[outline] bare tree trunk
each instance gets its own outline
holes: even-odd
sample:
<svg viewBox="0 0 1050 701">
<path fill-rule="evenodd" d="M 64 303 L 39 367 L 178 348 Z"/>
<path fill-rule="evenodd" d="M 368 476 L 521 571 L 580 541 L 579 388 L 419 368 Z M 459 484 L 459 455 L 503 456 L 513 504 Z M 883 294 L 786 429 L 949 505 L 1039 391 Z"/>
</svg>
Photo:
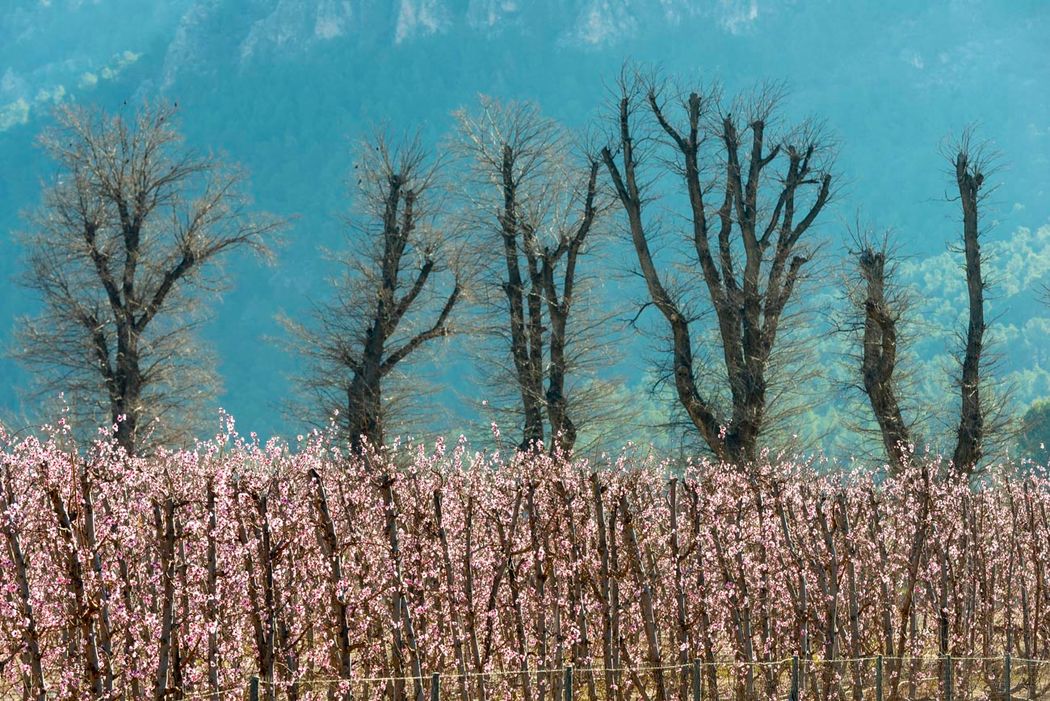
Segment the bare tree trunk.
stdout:
<svg viewBox="0 0 1050 701">
<path fill-rule="evenodd" d="M 522 500 L 522 489 L 520 484 L 516 490 L 514 503 L 511 509 L 509 528 L 504 526 L 502 521 L 497 516 L 494 521 L 501 549 L 501 554 L 511 596 L 511 611 L 514 628 L 516 651 L 519 661 L 519 676 L 524 701 L 533 701 L 534 696 L 531 678 L 530 660 L 522 606 L 520 586 L 517 573 L 517 564 L 514 558 L 514 542 L 517 532 Z"/>
<path fill-rule="evenodd" d="M 41 701 L 46 701 L 48 694 L 43 672 L 41 642 L 32 601 L 29 577 L 29 559 L 22 548 L 20 535 L 13 519 L 3 519 L 0 523 L 0 529 L 7 541 L 9 555 L 14 566 L 20 613 L 23 620 L 23 640 L 27 654 L 30 678 L 26 696 Z M 14 499 L 10 481 L 10 476 L 5 469 L 0 476 L 0 513 L 7 513 Z"/>
<path fill-rule="evenodd" d="M 542 265 L 542 282 L 545 292 L 550 323 L 548 386 L 546 394 L 547 409 L 552 433 L 552 451 L 557 447 L 566 457 L 571 451 L 577 439 L 577 428 L 569 415 L 565 384 L 568 371 L 568 362 L 566 357 L 567 335 L 567 323 L 575 296 L 576 269 L 578 257 L 585 241 L 595 221 L 598 161 L 591 161 L 581 222 L 571 235 L 564 235 L 553 250 L 545 248 Z M 564 255 L 565 263 L 560 301 L 554 279 L 554 270 L 559 258 Z"/>
<path fill-rule="evenodd" d="M 462 701 L 469 701 L 469 697 L 466 674 L 467 674 L 463 635 L 463 625 L 460 613 L 455 601 L 455 594 L 456 590 L 447 532 L 444 525 L 442 505 L 442 496 L 441 487 L 434 489 L 433 498 L 433 504 L 435 524 L 442 550 L 442 561 L 448 595 L 449 616 L 452 629 L 454 654 L 456 659 L 458 675 L 458 684 Z"/>
<path fill-rule="evenodd" d="M 734 584 L 729 597 L 731 616 L 737 647 L 737 659 L 746 665 L 743 678 L 737 685 L 737 695 L 741 698 L 756 698 L 756 694 L 753 664 L 755 660 L 751 618 L 750 596 L 748 591 L 747 580 L 742 571 L 743 564 L 741 554 L 736 556 L 736 568 L 730 561 L 723 542 L 724 538 L 716 524 L 711 524 L 710 529 L 716 553 L 725 580 Z M 738 518 L 743 518 L 741 513 Z"/>
<path fill-rule="evenodd" d="M 619 541 L 617 536 L 618 506 L 612 503 L 606 528 L 609 554 L 608 570 L 610 621 L 611 659 L 612 678 L 616 685 L 615 694 L 616 701 L 624 701 L 627 692 L 623 684 L 624 680 L 623 666 L 631 666 L 622 635 L 621 618 L 620 587 L 619 579 L 621 570 Z"/>
<path fill-rule="evenodd" d="M 361 453 L 367 445 L 375 448 L 383 445 L 384 438 L 382 430 L 379 381 L 377 368 L 373 368 L 375 371 L 369 380 L 363 373 L 356 376 L 347 392 L 347 405 L 346 418 L 348 435 L 350 436 L 351 448 L 355 453 Z"/>
<path fill-rule="evenodd" d="M 839 658 L 839 640 L 838 610 L 840 590 L 839 556 L 835 538 L 834 513 L 832 513 L 832 524 L 828 524 L 828 519 L 819 497 L 816 501 L 815 513 L 828 555 L 826 573 L 822 571 L 818 579 L 822 586 L 825 603 L 825 640 L 824 659 L 831 661 Z M 822 698 L 830 698 L 832 685 L 836 672 L 833 661 L 824 668 Z"/>
<path fill-rule="evenodd" d="M 58 521 L 58 530 L 68 547 L 67 562 L 69 581 L 69 588 L 72 595 L 75 617 L 79 621 L 80 633 L 84 648 L 78 654 L 84 663 L 89 688 L 96 697 L 101 697 L 105 693 L 94 618 L 85 585 L 74 525 L 59 493 L 53 489 L 48 492 L 53 509 Z"/>
<path fill-rule="evenodd" d="M 260 603 L 260 588 L 257 569 L 248 538 L 248 531 L 245 525 L 245 518 L 239 507 L 237 512 L 238 528 L 238 538 L 242 547 L 250 610 L 250 618 L 254 632 L 258 673 L 261 679 L 267 683 L 265 693 L 269 699 L 273 686 L 273 634 L 272 619 L 264 604 Z M 261 526 L 253 529 L 253 536 L 261 530 Z M 257 496 L 246 494 L 255 503 Z M 257 550 L 262 550 L 262 546 L 257 546 Z M 243 493 L 238 493 L 238 498 Z"/>
<path fill-rule="evenodd" d="M 121 584 L 123 609 L 132 620 L 141 620 L 141 616 L 136 615 L 136 605 L 133 594 L 134 590 L 129 566 L 126 558 L 118 552 L 116 558 Z M 124 635 L 124 664 L 128 667 L 137 666 L 135 646 L 135 625 L 126 625 Z M 139 676 L 131 676 L 129 685 L 131 698 L 136 699 L 143 698 Z M 101 503 L 109 518 L 113 518 L 112 510 L 107 500 Z"/>
<path fill-rule="evenodd" d="M 575 667 L 582 668 L 584 660 L 591 660 L 588 617 L 584 595 L 584 583 L 586 575 L 583 566 L 583 551 L 572 507 L 573 499 L 565 483 L 559 479 L 556 486 L 563 502 L 566 524 L 569 532 L 570 550 L 570 569 L 572 573 L 572 582 L 568 585 L 570 610 L 575 612 L 576 624 L 580 637 L 572 653 L 572 661 Z M 589 701 L 596 701 L 598 697 L 594 672 L 586 674 L 586 681 Z M 574 498 L 583 498 L 581 494 Z M 600 523 L 602 519 L 595 519 Z"/>
<path fill-rule="evenodd" d="M 218 671 L 221 665 L 219 657 L 219 621 L 217 601 L 218 566 L 216 534 L 217 528 L 216 497 L 213 478 L 209 478 L 207 485 L 206 502 L 207 520 L 207 571 L 206 590 L 207 602 L 205 614 L 208 625 L 207 662 L 209 693 L 216 697 L 219 692 L 219 682 Z"/>
<path fill-rule="evenodd" d="M 467 622 L 469 641 L 469 647 L 476 677 L 479 701 L 487 701 L 486 687 L 482 673 L 484 667 L 481 657 L 478 639 L 478 626 L 474 603 L 473 533 L 473 522 L 475 505 L 473 496 L 469 496 L 467 501 L 464 530 L 465 546 L 464 569 L 464 584 L 467 607 Z"/>
<path fill-rule="evenodd" d="M 544 440 L 542 375 L 539 369 L 540 358 L 536 354 L 540 338 L 537 332 L 542 323 L 538 317 L 538 290 L 528 297 L 528 319 L 526 315 L 526 290 L 519 262 L 519 232 L 522 228 L 519 219 L 515 165 L 516 155 L 511 145 L 504 143 L 502 149 L 502 158 L 500 174 L 503 193 L 503 210 L 500 216 L 504 256 L 508 276 L 502 287 L 508 301 L 511 350 L 524 413 L 523 438 L 519 448 L 526 451 Z"/>
<path fill-rule="evenodd" d="M 180 520 L 176 518 L 177 558 L 176 574 L 180 589 L 179 602 L 179 612 L 173 630 L 173 644 L 172 685 L 175 699 L 184 699 L 186 691 L 184 685 L 185 670 L 194 668 L 196 647 L 187 645 L 185 641 L 190 619 L 190 584 L 188 576 L 189 562 L 187 558 L 185 532 Z"/>
<path fill-rule="evenodd" d="M 915 612 L 914 603 L 920 567 L 927 548 L 927 535 L 930 529 L 931 493 L 931 478 L 928 465 L 922 465 L 921 470 L 919 490 L 920 498 L 918 522 L 910 544 L 907 568 L 907 578 L 902 587 L 901 599 L 898 608 L 899 617 L 897 629 L 898 636 L 896 646 L 898 656 L 902 658 L 906 657 L 910 648 L 909 642 L 914 639 L 915 627 Z M 893 667 L 891 675 L 890 701 L 898 699 L 900 679 L 903 668 L 903 661 L 898 661 Z M 912 677 L 914 684 L 914 673 Z"/>
<path fill-rule="evenodd" d="M 169 496 L 164 499 L 163 504 L 154 501 L 153 510 L 156 534 L 160 559 L 159 566 L 162 593 L 160 619 L 161 628 L 160 632 L 158 658 L 154 686 L 154 701 L 163 701 L 169 692 L 169 675 L 174 619 L 175 551 L 175 507 L 173 498 Z"/>
<path fill-rule="evenodd" d="M 956 178 L 963 212 L 963 236 L 969 309 L 969 319 L 960 385 L 962 404 L 953 463 L 955 469 L 964 474 L 973 474 L 983 455 L 983 441 L 985 430 L 985 416 L 980 394 L 980 367 L 985 327 L 984 314 L 984 285 L 981 268 L 982 262 L 979 243 L 978 203 L 984 176 L 979 158 L 971 160 L 964 141 L 955 159 Z"/>
<path fill-rule="evenodd" d="M 142 382 L 140 376 L 140 358 L 136 347 L 137 336 L 134 332 L 134 322 L 125 309 L 117 315 L 117 350 L 115 360 L 115 370 L 113 382 L 117 392 L 111 392 L 111 420 L 117 428 L 115 438 L 118 444 L 131 456 L 136 455 L 139 448 L 139 422 L 142 411 L 141 398 Z"/>
<path fill-rule="evenodd" d="M 533 559 L 532 578 L 536 604 L 535 619 L 535 634 L 538 642 L 537 669 L 549 669 L 550 663 L 546 612 L 547 604 L 546 586 L 548 576 L 546 560 L 541 551 L 541 539 L 535 498 L 536 482 L 530 481 L 526 489 L 526 505 L 528 516 L 530 547 Z M 536 701 L 544 701 L 548 688 L 546 674 L 540 674 L 537 679 L 536 690 Z M 557 607 L 557 596 L 553 603 Z"/>
<path fill-rule="evenodd" d="M 379 486 L 383 501 L 385 513 L 385 527 L 394 574 L 393 589 L 391 596 L 391 619 L 393 639 L 393 651 L 397 668 L 404 669 L 406 650 L 414 684 L 414 701 L 423 701 L 424 695 L 422 672 L 412 615 L 406 597 L 402 565 L 402 558 L 398 534 L 397 511 L 393 490 L 394 476 L 387 474 L 380 479 Z M 394 681 L 394 701 L 401 701 L 408 698 L 403 680 Z"/>
<path fill-rule="evenodd" d="M 719 697 L 718 688 L 718 680 L 711 617 L 708 605 L 708 585 L 705 573 L 706 565 L 703 560 L 703 549 L 699 546 L 702 527 L 702 516 L 700 508 L 700 496 L 697 488 L 686 482 L 684 484 L 690 496 L 691 519 L 693 530 L 695 564 L 693 568 L 696 574 L 696 580 L 699 602 L 699 625 L 703 648 L 705 666 L 704 673 L 707 679 L 708 698 L 717 701 Z"/>
<path fill-rule="evenodd" d="M 897 473 L 910 459 L 910 433 L 903 419 L 894 383 L 897 349 L 897 319 L 887 302 L 885 290 L 885 274 L 886 252 L 865 248 L 859 255 L 861 273 L 866 282 L 866 294 L 864 303 L 865 317 L 863 340 L 862 375 L 864 387 L 880 430 L 885 451 L 890 464 L 891 475 Z"/>
<path fill-rule="evenodd" d="M 330 603 L 336 635 L 332 656 L 333 665 L 341 679 L 350 679 L 352 672 L 349 632 L 349 619 L 346 604 L 341 593 L 343 574 L 340 547 L 328 503 L 327 494 L 321 476 L 316 470 L 311 468 L 309 474 L 316 487 L 314 501 L 319 520 L 317 532 L 318 540 L 328 560 L 331 580 Z M 344 696 L 345 701 L 352 701 L 352 691 L 348 690 Z M 335 695 L 333 686 L 330 696 Z"/>
<path fill-rule="evenodd" d="M 685 587 L 682 569 L 682 556 L 680 550 L 678 481 L 675 477 L 669 481 L 669 502 L 671 537 L 671 555 L 674 565 L 674 588 L 676 607 L 676 647 L 678 651 L 677 660 L 680 666 L 679 675 L 679 698 L 687 699 L 691 677 L 691 670 L 688 663 L 691 645 L 690 632 L 687 620 Z"/>
<path fill-rule="evenodd" d="M 112 693 L 114 677 L 112 662 L 113 657 L 109 599 L 109 590 L 103 575 L 102 559 L 99 550 L 96 535 L 94 499 L 86 465 L 78 465 L 81 500 L 81 507 L 83 514 L 83 541 L 91 556 L 92 569 L 98 582 L 99 592 L 99 599 L 97 604 L 99 619 L 98 637 L 101 650 L 103 679 L 106 693 Z"/>
<path fill-rule="evenodd" d="M 594 508 L 594 520 L 596 525 L 598 553 L 600 558 L 599 581 L 601 596 L 602 618 L 602 643 L 604 674 L 605 697 L 610 700 L 622 698 L 622 690 L 619 683 L 618 666 L 615 651 L 618 641 L 614 633 L 613 619 L 614 615 L 614 598 L 612 592 L 613 586 L 610 559 L 610 549 L 607 535 L 603 496 L 605 489 L 601 484 L 597 472 L 590 475 L 591 492 Z"/>
<path fill-rule="evenodd" d="M 673 339 L 670 347 L 677 398 L 714 456 L 741 467 L 754 462 L 767 413 L 767 369 L 783 313 L 792 297 L 807 256 L 797 245 L 829 200 L 831 177 L 816 162 L 825 148 L 811 131 L 801 130 L 804 144 L 776 144 L 767 149 L 765 128 L 776 101 L 767 99 L 752 108 L 741 126 L 730 113 L 719 118 L 720 126 L 707 133 L 715 98 L 692 93 L 681 103 L 687 120 L 683 129 L 673 125 L 664 110 L 661 84 L 623 77 L 619 85 L 617 163 L 613 148 L 604 147 L 600 153 L 627 216 L 632 241 L 651 300 L 667 322 Z M 631 119 L 643 95 L 653 117 L 681 162 L 676 169 L 683 176 L 689 200 L 693 242 L 710 302 L 716 315 L 726 371 L 725 384 L 732 401 L 732 417 L 720 418 L 711 399 L 697 385 L 688 315 L 682 312 L 681 300 L 666 289 L 650 249 L 643 209 L 648 197 L 641 192 Z M 698 150 L 706 140 L 720 142 L 725 164 L 723 181 L 706 190 Z M 786 157 L 786 172 L 776 178 L 775 204 L 766 207 L 759 197 L 766 192 L 762 172 L 782 154 Z M 709 239 L 713 233 L 704 196 L 720 185 L 725 198 L 717 212 L 717 263 Z M 817 187 L 808 210 L 796 220 L 796 199 L 812 186 Z M 751 132 L 750 152 L 746 164 L 740 163 L 741 133 Z M 735 260 L 743 252 L 742 270 Z M 739 235 L 739 245 L 732 240 L 734 231 Z M 768 212 L 769 220 L 759 221 Z"/>
<path fill-rule="evenodd" d="M 623 520 L 622 526 L 629 549 L 630 560 L 641 588 L 640 602 L 650 664 L 653 668 L 653 677 L 656 689 L 656 701 L 667 701 L 668 697 L 664 679 L 662 655 L 655 611 L 651 577 L 646 570 L 626 493 L 620 495 L 619 507 Z"/>
<path fill-rule="evenodd" d="M 837 498 L 844 543 L 846 544 L 846 571 L 850 640 L 849 658 L 860 659 L 863 655 L 860 627 L 860 606 L 857 582 L 856 561 L 857 555 L 856 548 L 852 540 L 852 528 L 848 508 L 848 502 L 844 493 L 840 493 Z M 853 701 L 861 701 L 863 693 L 863 674 L 861 664 L 855 661 L 853 668 Z"/>
</svg>

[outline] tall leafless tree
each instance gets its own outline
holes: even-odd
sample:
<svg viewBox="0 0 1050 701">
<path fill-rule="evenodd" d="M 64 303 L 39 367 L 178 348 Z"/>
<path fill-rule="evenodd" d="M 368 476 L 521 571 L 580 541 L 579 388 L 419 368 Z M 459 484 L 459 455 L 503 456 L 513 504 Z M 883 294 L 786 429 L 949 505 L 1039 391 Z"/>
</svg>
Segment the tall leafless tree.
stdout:
<svg viewBox="0 0 1050 701">
<path fill-rule="evenodd" d="M 871 237 L 860 234 L 858 238 L 857 262 L 860 275 L 859 284 L 849 290 L 852 305 L 859 312 L 857 325 L 861 343 L 860 364 L 862 385 L 877 423 L 885 454 L 894 472 L 908 463 L 914 438 L 912 425 L 905 420 L 901 398 L 901 379 L 898 361 L 901 347 L 900 326 L 908 308 L 906 298 L 894 280 L 895 258 L 889 250 L 888 237 L 877 243 Z"/>
<path fill-rule="evenodd" d="M 981 398 L 981 371 L 985 329 L 984 308 L 984 282 L 982 274 L 982 259 L 979 242 L 980 232 L 979 207 L 988 164 L 980 149 L 971 148 L 971 135 L 967 130 L 954 151 L 953 165 L 963 217 L 963 229 L 962 233 L 968 298 L 968 323 L 959 384 L 961 396 L 960 416 L 953 455 L 953 464 L 956 470 L 968 474 L 974 471 L 983 456 L 987 408 Z"/>
<path fill-rule="evenodd" d="M 727 106 L 714 91 L 673 94 L 660 78 L 631 77 L 625 70 L 618 84 L 614 143 L 602 149 L 601 156 L 624 209 L 637 258 L 651 301 L 669 325 L 674 384 L 681 405 L 715 457 L 739 465 L 755 460 L 768 412 L 769 365 L 783 316 L 811 254 L 803 239 L 831 198 L 830 149 L 817 130 L 807 124 L 773 135 L 777 104 L 776 91 L 763 91 L 753 98 Z M 651 183 L 661 175 L 644 169 L 660 162 L 651 151 L 661 146 L 669 147 L 675 158 L 670 172 L 681 178 L 688 196 L 688 232 L 717 326 L 726 375 L 717 382 L 728 389 L 731 403 L 726 416 L 698 377 L 691 321 L 681 294 L 670 288 L 651 251 Z M 646 140 L 652 148 L 639 147 Z"/>
<path fill-rule="evenodd" d="M 438 188 L 439 167 L 417 140 L 394 146 L 381 137 L 362 145 L 354 175 L 360 199 L 357 216 L 349 222 L 354 231 L 351 253 L 343 259 L 348 273 L 338 281 L 334 300 L 317 306 L 311 323 L 284 319 L 312 363 L 302 381 L 317 408 L 327 416 L 338 410 L 353 449 L 383 445 L 391 395 L 389 380 L 423 344 L 453 333 L 450 317 L 463 292 L 463 272 L 456 246 L 456 239 L 440 209 L 441 193 Z"/>
<path fill-rule="evenodd" d="M 38 372 L 42 393 L 65 392 L 84 420 L 98 421 L 104 414 L 116 424 L 116 439 L 130 454 L 142 451 L 147 427 L 157 444 L 183 438 L 196 408 L 215 392 L 216 380 L 192 331 L 201 318 L 201 292 L 218 290 L 224 281 L 213 264 L 226 252 L 243 248 L 266 253 L 265 241 L 281 225 L 277 219 L 249 213 L 241 174 L 215 157 L 198 155 L 185 147 L 173 124 L 174 106 L 146 104 L 131 119 L 81 107 L 62 107 L 56 112 L 57 125 L 42 136 L 42 145 L 59 166 L 57 177 L 44 190 L 42 206 L 32 214 L 25 238 L 29 265 L 23 283 L 42 294 L 43 309 L 37 317 L 22 319 L 17 357 Z"/>
<path fill-rule="evenodd" d="M 549 437 L 549 448 L 570 451 L 576 444 L 580 429 L 599 402 L 595 388 L 571 381 L 589 347 L 582 339 L 588 327 L 578 310 L 580 288 L 579 258 L 585 253 L 608 206 L 597 184 L 600 165 L 595 159 L 572 159 L 569 135 L 553 121 L 543 116 L 535 105 L 524 103 L 503 104 L 484 97 L 478 113 L 458 112 L 459 146 L 471 167 L 474 228 L 497 235 L 499 255 L 494 254 L 493 238 L 482 234 L 477 243 L 488 262 L 502 292 L 497 326 L 513 362 L 511 373 L 524 423 L 520 449 L 531 449 Z"/>
<path fill-rule="evenodd" d="M 984 454 L 984 442 L 988 434 L 991 405 L 982 394 L 982 369 L 988 365 L 984 355 L 985 309 L 979 214 L 989 161 L 984 148 L 973 146 L 968 130 L 948 155 L 962 211 L 962 248 L 967 289 L 967 327 L 958 383 L 961 401 L 959 421 L 954 432 L 953 467 L 959 474 L 970 475 L 975 472 Z M 887 293 L 886 250 L 865 246 L 859 253 L 859 268 L 865 286 L 863 352 L 861 369 L 865 391 L 877 422 L 890 464 L 895 469 L 909 461 L 908 447 L 912 438 L 903 417 L 896 380 L 898 326 L 902 311 L 897 304 L 887 301 L 887 295 L 898 295 L 897 290 Z"/>
</svg>

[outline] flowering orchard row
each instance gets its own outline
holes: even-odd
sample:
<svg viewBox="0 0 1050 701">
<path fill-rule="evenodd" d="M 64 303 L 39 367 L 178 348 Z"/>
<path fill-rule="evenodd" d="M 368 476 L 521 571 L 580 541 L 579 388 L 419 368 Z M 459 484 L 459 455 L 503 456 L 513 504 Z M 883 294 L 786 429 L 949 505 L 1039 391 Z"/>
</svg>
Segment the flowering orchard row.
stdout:
<svg viewBox="0 0 1050 701">
<path fill-rule="evenodd" d="M 767 698 L 784 679 L 777 665 L 740 665 L 733 674 L 715 674 L 718 661 L 758 662 L 789 657 L 835 659 L 884 654 L 886 699 L 906 693 L 914 668 L 893 658 L 923 655 L 1050 658 L 1050 491 L 1044 479 L 996 477 L 977 489 L 939 478 L 943 466 L 933 459 L 882 483 L 864 473 L 829 475 L 820 466 L 772 460 L 747 474 L 702 462 L 674 471 L 652 460 L 625 457 L 602 466 L 532 455 L 476 454 L 464 448 L 392 449 L 386 459 L 349 457 L 321 435 L 303 442 L 299 451 L 242 440 L 231 431 L 195 450 L 128 460 L 107 441 L 77 452 L 59 434 L 47 441 L 2 439 L 0 483 L 0 698 L 177 698 L 241 688 L 252 674 L 282 698 L 419 699 L 430 673 L 442 672 L 447 699 L 558 699 L 561 672 L 569 664 L 576 666 L 578 699 L 685 698 L 690 675 L 660 668 L 702 660 L 704 698 Z M 848 698 L 872 681 L 866 666 L 823 664 L 805 678 L 806 693 L 816 698 Z M 974 662 L 954 670 L 957 688 L 1001 688 L 1002 664 Z M 1016 676 L 1032 698 L 1047 692 L 1039 675 Z M 355 682 L 315 685 L 316 680 L 340 678 Z"/>
</svg>

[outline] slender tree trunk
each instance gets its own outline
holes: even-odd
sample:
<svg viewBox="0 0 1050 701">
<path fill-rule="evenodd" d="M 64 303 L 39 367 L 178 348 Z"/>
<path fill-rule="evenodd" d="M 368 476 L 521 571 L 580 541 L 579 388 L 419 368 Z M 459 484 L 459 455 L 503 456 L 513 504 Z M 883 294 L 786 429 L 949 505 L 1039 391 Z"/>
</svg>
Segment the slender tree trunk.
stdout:
<svg viewBox="0 0 1050 701">
<path fill-rule="evenodd" d="M 393 589 L 391 596 L 391 618 L 395 659 L 398 667 L 404 669 L 406 659 L 406 651 L 414 682 L 414 691 L 413 698 L 417 701 L 423 701 L 424 695 L 422 672 L 412 616 L 405 591 L 401 552 L 398 533 L 397 512 L 393 489 L 394 479 L 392 475 L 384 475 L 379 483 L 385 511 L 385 527 L 394 574 Z M 407 698 L 403 679 L 394 683 L 394 701 L 400 701 Z"/>
<path fill-rule="evenodd" d="M 615 585 L 612 574 L 611 551 L 609 541 L 609 532 L 614 535 L 615 507 L 609 519 L 608 528 L 604 512 L 604 490 L 597 473 L 592 473 L 590 478 L 600 564 L 599 572 L 602 613 L 602 641 L 605 695 L 607 699 L 621 699 L 623 692 L 619 680 L 617 647 L 619 643 L 615 621 L 618 616 L 618 608 L 614 591 Z"/>
<path fill-rule="evenodd" d="M 30 676 L 26 696 L 40 701 L 46 701 L 48 694 L 43 671 L 41 643 L 32 600 L 29 576 L 29 559 L 22 547 L 20 534 L 12 519 L 3 519 L 0 523 L 0 529 L 7 541 L 9 555 L 13 564 L 23 631 L 22 636 L 26 650 Z M 0 472 L 0 513 L 6 513 L 14 499 L 10 483 L 10 476 L 5 472 Z"/>
<path fill-rule="evenodd" d="M 208 479 L 206 495 L 207 527 L 207 550 L 206 554 L 207 568 L 206 593 L 207 598 L 206 611 L 206 620 L 208 625 L 207 660 L 207 671 L 209 691 L 215 697 L 219 692 L 219 669 L 221 665 L 219 654 L 218 578 L 218 564 L 216 534 L 217 530 L 216 497 L 213 478 Z"/>
<path fill-rule="evenodd" d="M 58 530 L 65 542 L 68 549 L 66 557 L 70 591 L 76 619 L 79 623 L 83 649 L 77 653 L 84 665 L 87 676 L 88 685 L 95 697 L 101 697 L 104 692 L 104 686 L 94 619 L 85 585 L 80 557 L 80 549 L 77 544 L 77 538 L 72 521 L 59 493 L 52 489 L 48 493 L 59 526 Z"/>
<path fill-rule="evenodd" d="M 984 284 L 981 267 L 982 262 L 979 243 L 978 200 L 984 177 L 977 164 L 971 164 L 965 151 L 960 151 L 955 160 L 957 181 L 963 213 L 963 234 L 969 309 L 969 318 L 960 385 L 962 403 L 953 464 L 956 470 L 966 474 L 972 473 L 983 456 L 983 441 L 985 429 L 985 417 L 980 392 L 980 365 L 985 327 L 984 314 Z"/>
<path fill-rule="evenodd" d="M 475 506 L 473 495 L 467 498 L 464 529 L 465 546 L 464 569 L 464 584 L 467 607 L 467 622 L 469 642 L 469 648 L 474 668 L 479 701 L 487 701 L 486 685 L 482 674 L 484 667 L 481 657 L 478 639 L 478 624 L 474 601 L 473 533 L 473 523 Z"/>
<path fill-rule="evenodd" d="M 109 589 L 103 575 L 102 559 L 96 536 L 94 499 L 91 482 L 88 476 L 86 466 L 78 465 L 81 500 L 81 507 L 83 514 L 83 535 L 84 545 L 90 554 L 92 567 L 99 591 L 98 610 L 98 637 L 101 650 L 101 661 L 104 687 L 107 694 L 112 693 L 114 678 L 112 663 L 113 656 L 109 598 Z"/>
<path fill-rule="evenodd" d="M 332 652 L 332 662 L 341 679 L 350 679 L 352 672 L 349 632 L 349 618 L 346 604 L 342 594 L 343 582 L 342 557 L 339 543 L 329 506 L 327 495 L 321 476 L 315 469 L 311 469 L 309 474 L 316 488 L 314 503 L 319 520 L 318 541 L 323 550 L 328 561 L 330 572 L 330 603 L 335 633 L 335 641 Z M 352 701 L 352 691 L 348 690 L 343 698 L 347 701 Z M 335 687 L 330 689 L 330 697 L 334 697 Z"/>
<path fill-rule="evenodd" d="M 629 551 L 630 561 L 641 587 L 640 602 L 650 665 L 654 668 L 652 674 L 655 685 L 656 701 L 667 701 L 668 697 L 664 679 L 662 655 L 654 605 L 654 596 L 652 588 L 652 579 L 646 570 L 626 492 L 622 493 L 619 502 L 623 521 L 622 526 Z"/>
<path fill-rule="evenodd" d="M 546 586 L 547 580 L 546 559 L 541 551 L 541 539 L 535 498 L 536 482 L 530 481 L 526 489 L 526 506 L 528 513 L 529 536 L 533 562 L 531 577 L 536 604 L 535 619 L 535 630 L 538 646 L 537 669 L 549 669 L 549 650 L 546 611 L 548 605 L 547 601 Z M 537 679 L 536 690 L 537 701 L 544 701 L 547 693 L 547 674 L 540 674 Z M 557 608 L 557 597 L 553 603 Z"/>
<path fill-rule="evenodd" d="M 456 589 L 447 531 L 444 525 L 441 487 L 434 489 L 433 498 L 433 504 L 435 523 L 442 552 L 442 562 L 448 595 L 449 618 L 451 623 L 453 642 L 453 648 L 459 676 L 457 681 L 462 701 L 469 701 L 469 696 L 466 677 L 467 671 L 463 635 L 463 625 L 459 609 L 456 605 L 455 597 Z"/>
<path fill-rule="evenodd" d="M 864 388 L 879 427 L 891 474 L 897 474 L 910 460 L 911 435 L 903 418 L 894 383 L 897 351 L 897 320 L 887 302 L 885 290 L 886 280 L 885 268 L 886 252 L 869 249 L 862 250 L 859 258 L 861 273 L 866 283 L 862 365 L 861 369 Z"/>
<path fill-rule="evenodd" d="M 175 507 L 173 498 L 169 496 L 164 499 L 163 503 L 155 502 L 153 506 L 155 528 L 160 558 L 161 591 L 160 632 L 158 658 L 154 684 L 154 700 L 163 701 L 169 692 L 170 661 L 172 650 L 172 642 L 174 618 L 175 574 Z"/>
<path fill-rule="evenodd" d="M 687 699 L 691 680 L 690 655 L 692 646 L 689 625 L 687 620 L 686 599 L 679 531 L 679 516 L 678 479 L 672 478 L 669 483 L 669 503 L 671 538 L 671 553 L 674 569 L 674 589 L 676 608 L 676 633 L 677 661 L 680 666 L 679 675 L 679 698 Z"/>
</svg>

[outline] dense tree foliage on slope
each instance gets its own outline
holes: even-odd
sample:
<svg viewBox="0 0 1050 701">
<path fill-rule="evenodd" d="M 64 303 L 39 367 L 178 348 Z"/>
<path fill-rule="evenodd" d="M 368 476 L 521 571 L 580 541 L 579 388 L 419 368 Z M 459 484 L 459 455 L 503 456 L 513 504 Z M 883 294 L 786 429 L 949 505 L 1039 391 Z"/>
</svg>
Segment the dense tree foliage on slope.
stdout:
<svg viewBox="0 0 1050 701">
<path fill-rule="evenodd" d="M 1021 424 L 1019 446 L 1020 457 L 1034 460 L 1044 465 L 1049 464 L 1050 452 L 1050 399 L 1043 399 L 1032 404 L 1022 418 Z"/>
</svg>

